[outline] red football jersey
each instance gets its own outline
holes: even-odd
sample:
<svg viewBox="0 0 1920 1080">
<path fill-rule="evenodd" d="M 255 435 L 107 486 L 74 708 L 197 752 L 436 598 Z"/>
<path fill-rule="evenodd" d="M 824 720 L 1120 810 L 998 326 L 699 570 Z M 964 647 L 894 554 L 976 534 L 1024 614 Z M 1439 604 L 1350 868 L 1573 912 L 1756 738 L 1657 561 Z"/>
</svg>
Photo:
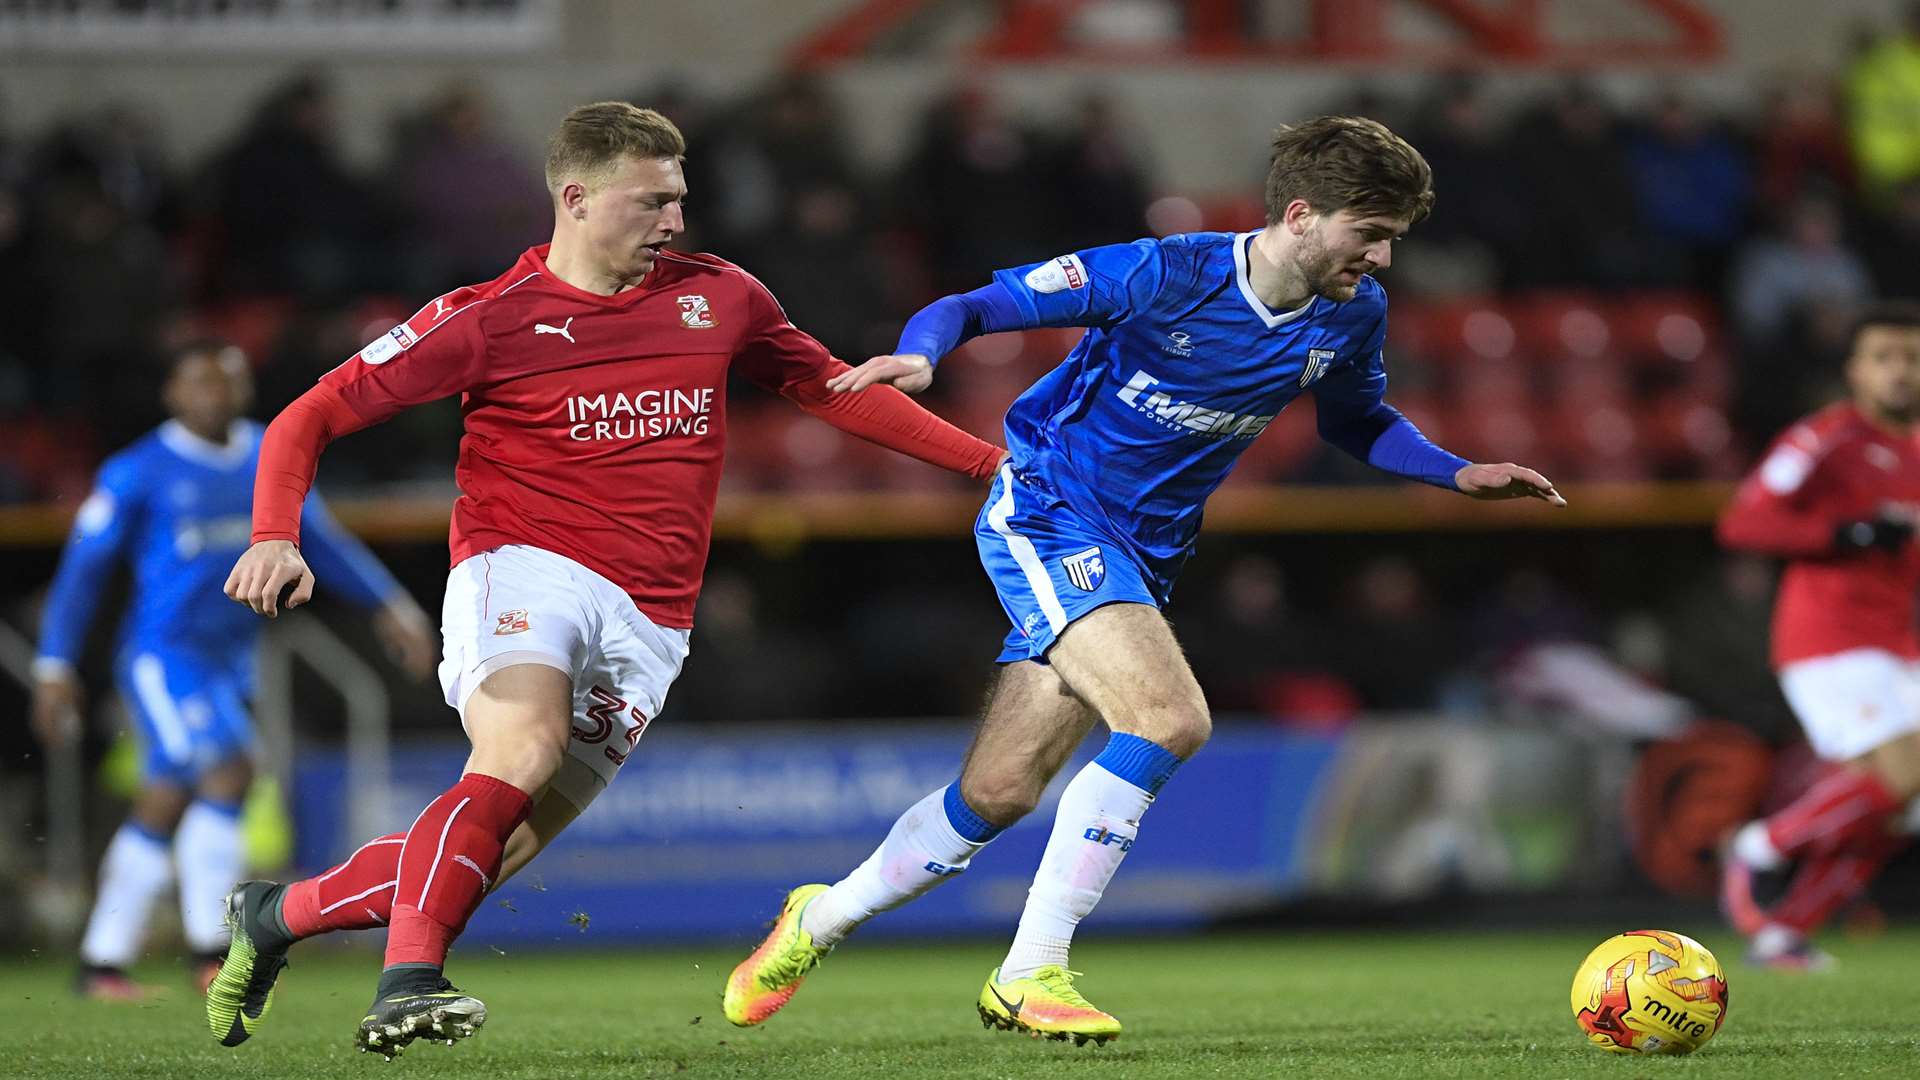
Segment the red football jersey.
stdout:
<svg viewBox="0 0 1920 1080">
<path fill-rule="evenodd" d="M 1719 539 L 1729 547 L 1789 558 L 1776 601 L 1772 634 L 1772 659 L 1775 666 L 1863 647 L 1881 648 L 1905 657 L 1920 657 L 1920 639 L 1916 639 L 1916 589 L 1920 587 L 1920 549 L 1910 543 L 1896 553 L 1875 549 L 1843 554 L 1836 552 L 1835 533 L 1843 523 L 1874 518 L 1889 503 L 1920 510 L 1920 447 L 1914 435 L 1896 435 L 1872 424 L 1849 402 L 1820 410 L 1784 433 L 1741 487 L 1719 522 Z"/>
<path fill-rule="evenodd" d="M 822 381 L 845 368 L 818 341 L 791 325 L 770 293 L 750 274 L 714 256 L 663 251 L 641 285 L 610 297 L 572 287 L 546 270 L 544 245 L 528 250 L 511 270 L 489 283 L 446 293 L 334 370 L 269 428 L 256 493 L 256 539 L 297 539 L 298 505 L 326 439 L 378 422 L 411 405 L 461 392 L 464 420 L 449 544 L 454 563 L 504 544 L 526 544 L 561 554 L 601 574 L 628 592 L 642 612 L 663 627 L 689 628 L 708 550 L 724 450 L 725 385 L 730 369 L 848 430 L 947 467 L 987 477 L 1000 456 L 998 448 L 949 427 L 888 386 L 842 396 L 825 392 Z"/>
</svg>

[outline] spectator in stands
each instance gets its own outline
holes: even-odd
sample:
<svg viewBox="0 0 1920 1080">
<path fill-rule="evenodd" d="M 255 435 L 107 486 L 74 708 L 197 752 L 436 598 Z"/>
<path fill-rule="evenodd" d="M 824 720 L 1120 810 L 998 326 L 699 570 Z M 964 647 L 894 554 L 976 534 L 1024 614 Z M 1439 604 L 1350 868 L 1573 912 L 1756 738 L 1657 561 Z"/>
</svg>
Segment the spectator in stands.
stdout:
<svg viewBox="0 0 1920 1080">
<path fill-rule="evenodd" d="M 129 217 L 95 177 L 79 172 L 59 180 L 47 191 L 40 219 L 44 227 L 32 261 L 41 303 L 42 349 L 28 357 L 42 407 L 83 414 L 109 445 L 118 445 L 144 428 L 154 385 L 160 380 L 155 352 L 160 331 L 172 310 L 174 292 L 165 251 L 154 231 Z"/>
<path fill-rule="evenodd" d="M 858 191 L 857 175 L 839 113 L 826 87 L 816 77 L 793 73 L 741 105 L 711 141 L 710 159 L 702 164 L 706 172 L 689 174 L 688 181 L 693 197 L 715 201 L 714 213 L 699 216 L 711 220 L 716 245 L 746 266 L 754 266 L 769 244 L 768 233 L 782 227 L 796 193 L 803 189 L 834 188 Z M 700 147 L 690 144 L 688 158 L 691 163 Z M 712 188 L 696 187 L 703 174 Z"/>
<path fill-rule="evenodd" d="M 1075 121 L 1053 149 L 1050 190 L 1055 205 L 1056 247 L 1063 252 L 1114 242 L 1115 238 L 1147 235 L 1144 213 L 1149 197 L 1143 140 L 1126 123 L 1112 98 L 1091 92 L 1079 100 Z"/>
<path fill-rule="evenodd" d="M 1776 230 L 1747 242 L 1737 256 L 1731 277 L 1730 306 L 1733 322 L 1744 344 L 1764 349 L 1780 335 L 1792 314 L 1818 304 L 1854 305 L 1873 296 L 1873 283 L 1863 258 L 1844 242 L 1839 209 L 1822 197 L 1808 196 L 1793 204 Z"/>
<path fill-rule="evenodd" d="M 157 122 L 133 105 L 111 105 L 85 118 L 58 125 L 37 147 L 31 165 L 33 187 L 48 188 L 70 179 L 97 185 L 127 221 L 167 236 L 181 225 L 180 192 L 157 138 Z"/>
<path fill-rule="evenodd" d="M 1883 200 L 1901 184 L 1920 177 L 1920 3 L 1910 3 L 1902 27 L 1867 46 L 1847 72 L 1849 138 L 1866 193 L 1876 202 Z"/>
<path fill-rule="evenodd" d="M 1690 287 L 1717 291 L 1724 273 L 1726 261 L 1747 223 L 1753 182 L 1750 162 L 1729 133 L 1678 92 L 1669 92 L 1657 101 L 1648 122 L 1626 139 L 1626 160 L 1635 188 L 1651 258 L 1646 273 L 1650 284 Z"/>
<path fill-rule="evenodd" d="M 875 254 L 870 228 L 862 216 L 860 200 L 851 188 L 831 181 L 805 185 L 793 194 L 777 228 L 745 267 L 763 280 L 798 326 L 802 325 L 837 355 L 856 363 L 871 355 L 889 352 L 898 328 L 888 303 L 888 287 Z"/>
<path fill-rule="evenodd" d="M 1517 173 L 1525 198 L 1513 205 L 1526 207 L 1526 257 L 1514 270 L 1517 281 L 1533 286 L 1616 288 L 1639 280 L 1646 246 L 1633 181 L 1621 152 L 1616 119 L 1607 101 L 1586 81 L 1568 79 L 1540 105 L 1521 114 L 1505 147 L 1505 159 Z"/>
<path fill-rule="evenodd" d="M 1799 725 L 1788 710 L 1769 662 L 1769 629 L 1772 619 L 1773 573 L 1765 558 L 1730 554 L 1691 588 L 1679 595 L 1660 615 L 1668 643 L 1664 664 L 1667 683 L 1674 692 L 1695 701 L 1704 713 L 1737 723 L 1772 741 L 1782 741 L 1799 736 Z"/>
<path fill-rule="evenodd" d="M 1787 206 L 1808 195 L 1836 195 L 1855 190 L 1856 174 L 1828 79 L 1808 73 L 1785 81 L 1770 92 L 1757 133 L 1756 165 L 1758 202 L 1763 207 Z"/>
<path fill-rule="evenodd" d="M 1047 217 L 1052 203 L 1033 194 L 1049 189 L 1037 136 L 1014 121 L 991 95 L 979 87 L 962 87 L 938 101 L 927 116 L 896 187 L 906 199 L 906 217 L 923 237 L 937 292 L 965 292 L 998 267 L 1018 265 L 1058 254 L 1049 240 L 1055 234 Z"/>
<path fill-rule="evenodd" d="M 1414 564 L 1399 556 L 1375 558 L 1361 566 L 1344 593 L 1351 600 L 1338 615 L 1330 636 L 1335 670 L 1357 689 L 1367 709 L 1428 710 L 1439 707 L 1444 682 L 1466 657 L 1457 649 L 1460 636 L 1447 613 L 1437 606 Z M 1378 662 L 1384 655 L 1393 657 L 1391 665 Z"/>
<path fill-rule="evenodd" d="M 1178 609 L 1179 630 L 1197 677 L 1207 680 L 1210 703 L 1217 713 L 1260 713 L 1284 723 L 1325 726 L 1348 721 L 1360 708 L 1360 696 L 1347 681 L 1329 670 L 1329 649 L 1324 628 L 1289 601 L 1285 578 L 1277 561 L 1264 555 L 1244 553 L 1227 564 L 1206 603 Z"/>
<path fill-rule="evenodd" d="M 1871 218 L 1862 232 L 1862 248 L 1876 286 L 1877 294 L 1884 297 L 1920 298 L 1920 177 L 1900 185 L 1894 192 L 1883 212 Z"/>
<path fill-rule="evenodd" d="M 306 73 L 281 86 L 260 106 L 247 130 L 213 167 L 218 202 L 212 207 L 223 227 L 226 254 L 220 269 L 224 290 L 236 294 L 338 295 L 349 290 L 378 290 L 395 284 L 381 276 L 389 261 L 379 257 L 378 238 L 387 234 L 364 185 L 342 164 L 335 146 L 335 104 L 330 84 L 319 75 Z"/>
<path fill-rule="evenodd" d="M 1499 124 L 1480 81 L 1468 75 L 1445 76 L 1409 137 L 1431 165 L 1437 206 L 1443 208 L 1404 242 L 1411 254 L 1394 279 L 1395 285 L 1420 293 L 1486 293 L 1502 284 L 1504 268 L 1524 277 L 1527 272 L 1514 249 L 1522 219 L 1513 210 L 1525 203 L 1516 187 L 1517 176 Z"/>
<path fill-rule="evenodd" d="M 830 715 L 825 697 L 834 665 L 832 651 L 826 641 L 789 631 L 786 621 L 766 618 L 760 593 L 751 578 L 738 570 L 716 565 L 707 577 L 696 608 L 702 636 L 699 660 L 690 655 L 659 719 L 669 722 L 674 730 L 695 731 L 715 723 L 821 719 Z"/>
<path fill-rule="evenodd" d="M 488 280 L 527 247 L 544 240 L 548 213 L 542 197 L 544 182 L 539 168 L 522 153 L 518 143 L 499 134 L 492 105 L 476 86 L 460 83 L 442 89 L 418 123 L 394 146 L 388 171 L 403 209 L 400 217 L 415 229 L 402 255 L 407 275 L 401 289 L 412 295 L 431 295 L 461 284 Z"/>
<path fill-rule="evenodd" d="M 1740 350 L 1730 418 L 1749 446 L 1762 447 L 1794 420 L 1845 392 L 1839 379 L 1850 344 L 1857 303 L 1849 298 L 1832 298 L 1827 302 L 1806 305 L 1789 313 L 1773 339 L 1747 345 Z"/>
</svg>

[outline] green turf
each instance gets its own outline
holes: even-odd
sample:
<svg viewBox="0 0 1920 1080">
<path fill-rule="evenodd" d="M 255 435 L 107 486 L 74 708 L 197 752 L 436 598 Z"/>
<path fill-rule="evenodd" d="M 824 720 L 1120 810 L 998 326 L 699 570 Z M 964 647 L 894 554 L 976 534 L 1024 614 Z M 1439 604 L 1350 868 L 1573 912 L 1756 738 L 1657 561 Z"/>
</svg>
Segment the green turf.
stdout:
<svg viewBox="0 0 1920 1080">
<path fill-rule="evenodd" d="M 1193 1077 L 1741 1077 L 1913 1076 L 1920 1071 L 1920 982 L 1911 973 L 1920 950 L 1920 930 L 1900 929 L 1874 940 L 1836 943 L 1844 974 L 1815 977 L 1751 971 L 1739 966 L 1736 943 L 1721 935 L 1705 938 L 1730 963 L 1731 1019 L 1713 1043 L 1689 1058 L 1620 1058 L 1587 1048 L 1568 1012 L 1568 985 L 1574 965 L 1605 934 L 1413 934 L 1310 933 L 1135 942 L 1090 940 L 1075 951 L 1085 993 L 1128 1025 L 1122 1040 L 1103 1048 L 1077 1048 L 981 1029 L 971 1002 L 999 952 L 984 945 L 898 947 L 855 941 L 826 963 L 787 1010 L 760 1029 L 734 1030 L 719 1015 L 720 980 L 744 948 L 685 951 L 457 956 L 451 973 L 490 1005 L 491 1021 L 475 1039 L 453 1047 L 417 1044 L 391 1066 L 351 1050 L 352 1030 L 371 992 L 372 953 L 297 952 L 265 1032 L 237 1050 L 219 1047 L 207 1033 L 198 1000 L 179 988 L 164 1002 L 142 1007 L 80 1004 L 68 995 L 66 968 L 14 961 L 0 965 L 0 1076 L 115 1078 L 458 1076 L 487 1078 L 754 1077 L 780 1078 Z M 141 974 L 178 983 L 180 969 L 157 965 Z"/>
</svg>

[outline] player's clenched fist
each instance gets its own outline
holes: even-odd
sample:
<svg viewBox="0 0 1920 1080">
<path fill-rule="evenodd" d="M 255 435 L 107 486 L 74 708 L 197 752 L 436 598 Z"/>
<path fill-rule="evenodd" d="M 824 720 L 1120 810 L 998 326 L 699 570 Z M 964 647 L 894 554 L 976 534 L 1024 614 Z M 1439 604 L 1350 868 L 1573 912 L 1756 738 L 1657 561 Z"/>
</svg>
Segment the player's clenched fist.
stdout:
<svg viewBox="0 0 1920 1080">
<path fill-rule="evenodd" d="M 230 598 L 251 608 L 255 612 L 273 619 L 279 612 L 282 592 L 291 586 L 293 590 L 286 598 L 284 606 L 290 609 L 311 600 L 314 584 L 312 574 L 296 546 L 287 540 L 266 540 L 254 544 L 240 557 L 226 583 L 225 592 Z"/>
</svg>

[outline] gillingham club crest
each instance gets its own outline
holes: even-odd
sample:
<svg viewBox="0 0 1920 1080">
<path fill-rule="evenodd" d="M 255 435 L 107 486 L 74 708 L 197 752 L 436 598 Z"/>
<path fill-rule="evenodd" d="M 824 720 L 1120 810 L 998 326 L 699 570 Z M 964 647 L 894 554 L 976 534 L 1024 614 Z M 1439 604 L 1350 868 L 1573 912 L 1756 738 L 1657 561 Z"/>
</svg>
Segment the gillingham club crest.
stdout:
<svg viewBox="0 0 1920 1080">
<path fill-rule="evenodd" d="M 1090 592 L 1098 588 L 1104 579 L 1105 571 L 1101 549 L 1096 546 L 1062 558 L 1061 565 L 1071 583 L 1081 590 Z"/>
</svg>

